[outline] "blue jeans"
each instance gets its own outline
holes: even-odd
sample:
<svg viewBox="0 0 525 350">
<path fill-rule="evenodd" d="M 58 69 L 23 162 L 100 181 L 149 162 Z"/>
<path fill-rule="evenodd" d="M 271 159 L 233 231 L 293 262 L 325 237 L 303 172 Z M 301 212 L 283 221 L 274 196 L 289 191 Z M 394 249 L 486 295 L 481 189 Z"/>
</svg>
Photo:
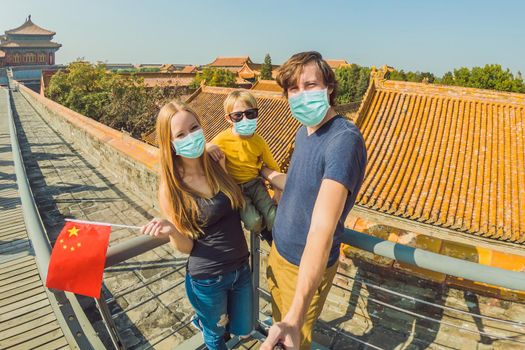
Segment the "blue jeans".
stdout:
<svg viewBox="0 0 525 350">
<path fill-rule="evenodd" d="M 227 350 L 224 338 L 225 331 L 240 336 L 249 335 L 253 329 L 252 318 L 252 298 L 253 294 L 250 265 L 246 263 L 238 269 L 209 279 L 194 279 L 186 273 L 185 285 L 188 298 L 195 311 L 202 329 L 205 344 L 211 350 Z"/>
</svg>

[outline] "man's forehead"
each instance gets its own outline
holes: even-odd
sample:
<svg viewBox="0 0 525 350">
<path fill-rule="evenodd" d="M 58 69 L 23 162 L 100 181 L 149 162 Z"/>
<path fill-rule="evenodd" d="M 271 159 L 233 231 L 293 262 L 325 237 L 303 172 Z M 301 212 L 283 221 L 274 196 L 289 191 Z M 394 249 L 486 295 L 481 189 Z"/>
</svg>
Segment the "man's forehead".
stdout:
<svg viewBox="0 0 525 350">
<path fill-rule="evenodd" d="M 318 66 L 315 62 L 312 61 L 304 65 L 298 73 L 297 76 L 297 83 L 314 80 L 322 80 L 322 74 Z"/>
</svg>

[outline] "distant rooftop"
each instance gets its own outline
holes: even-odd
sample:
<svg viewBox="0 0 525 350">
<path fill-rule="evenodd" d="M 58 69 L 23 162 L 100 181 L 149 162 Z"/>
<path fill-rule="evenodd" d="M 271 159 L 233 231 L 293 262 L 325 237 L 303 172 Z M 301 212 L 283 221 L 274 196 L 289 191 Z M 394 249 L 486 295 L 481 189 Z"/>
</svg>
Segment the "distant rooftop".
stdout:
<svg viewBox="0 0 525 350">
<path fill-rule="evenodd" d="M 4 32 L 9 35 L 41 35 L 46 36 L 55 35 L 56 33 L 52 31 L 43 28 L 33 23 L 31 19 L 31 15 L 29 15 L 25 22 L 20 26 L 16 28 Z"/>
</svg>

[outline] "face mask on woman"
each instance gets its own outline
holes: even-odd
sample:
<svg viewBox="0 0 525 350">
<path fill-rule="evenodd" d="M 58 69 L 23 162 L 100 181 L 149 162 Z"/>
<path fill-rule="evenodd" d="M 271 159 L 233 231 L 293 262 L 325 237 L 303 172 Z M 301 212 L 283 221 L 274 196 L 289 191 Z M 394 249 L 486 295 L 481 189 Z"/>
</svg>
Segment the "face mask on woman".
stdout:
<svg viewBox="0 0 525 350">
<path fill-rule="evenodd" d="M 203 130 L 199 129 L 189 134 L 183 138 L 178 140 L 172 141 L 172 144 L 175 150 L 176 154 L 186 158 L 199 158 L 203 154 L 205 146 L 205 140 Z"/>
<path fill-rule="evenodd" d="M 308 127 L 312 127 L 317 125 L 322 121 L 330 107 L 328 100 L 327 89 L 320 90 L 304 91 L 296 95 L 289 97 L 288 102 L 293 115 L 300 123 Z"/>
</svg>

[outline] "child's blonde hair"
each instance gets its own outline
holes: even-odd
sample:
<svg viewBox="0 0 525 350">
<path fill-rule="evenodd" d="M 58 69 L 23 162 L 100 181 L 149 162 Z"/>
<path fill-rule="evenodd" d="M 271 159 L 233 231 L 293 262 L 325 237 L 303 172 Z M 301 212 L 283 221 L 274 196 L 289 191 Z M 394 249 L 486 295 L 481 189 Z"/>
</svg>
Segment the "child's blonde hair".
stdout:
<svg viewBox="0 0 525 350">
<path fill-rule="evenodd" d="M 226 115 L 232 112 L 234 104 L 239 100 L 245 103 L 248 107 L 253 108 L 257 108 L 257 102 L 255 98 L 252 94 L 245 90 L 235 90 L 230 93 L 226 98 L 224 102 L 224 110 Z"/>
</svg>

